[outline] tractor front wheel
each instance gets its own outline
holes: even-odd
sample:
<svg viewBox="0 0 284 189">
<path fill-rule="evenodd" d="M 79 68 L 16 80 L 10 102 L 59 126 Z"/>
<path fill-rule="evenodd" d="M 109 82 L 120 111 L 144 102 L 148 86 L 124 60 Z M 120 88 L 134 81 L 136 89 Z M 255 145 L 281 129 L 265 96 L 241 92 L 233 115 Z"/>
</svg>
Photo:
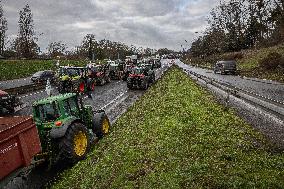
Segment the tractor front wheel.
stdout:
<svg viewBox="0 0 284 189">
<path fill-rule="evenodd" d="M 83 124 L 79 123 L 72 123 L 74 124 L 70 125 L 66 132 L 64 136 L 61 140 L 59 146 L 59 151 L 60 159 L 68 164 L 73 164 L 85 158 L 89 150 L 90 146 L 90 142 L 89 135 L 87 129 Z"/>
<path fill-rule="evenodd" d="M 97 113 L 94 115 L 93 124 L 93 131 L 96 135 L 97 137 L 101 138 L 105 135 L 107 135 L 110 131 L 110 123 L 108 118 L 106 114 L 104 113 L 106 112 L 99 112 L 101 113 Z"/>
</svg>

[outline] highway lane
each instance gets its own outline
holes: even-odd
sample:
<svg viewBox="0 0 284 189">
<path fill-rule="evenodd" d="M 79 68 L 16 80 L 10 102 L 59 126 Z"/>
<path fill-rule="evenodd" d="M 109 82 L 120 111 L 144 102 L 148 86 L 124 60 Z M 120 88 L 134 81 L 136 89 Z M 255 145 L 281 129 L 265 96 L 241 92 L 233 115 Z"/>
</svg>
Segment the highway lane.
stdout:
<svg viewBox="0 0 284 189">
<path fill-rule="evenodd" d="M 211 70 L 195 67 L 190 66 L 185 64 L 178 60 L 177 62 L 176 60 L 176 65 L 188 71 L 192 71 L 201 75 L 217 80 L 221 82 L 226 83 L 245 90 L 251 91 L 262 96 L 281 102 L 284 102 L 284 84 L 273 81 L 270 81 L 253 78 L 248 78 L 239 76 L 231 75 L 226 75 L 216 74 Z"/>
<path fill-rule="evenodd" d="M 13 88 L 22 86 L 32 84 L 31 77 L 27 77 L 25 78 L 21 78 L 12 80 L 0 81 L 0 89 L 3 90 L 10 88 Z"/>
</svg>

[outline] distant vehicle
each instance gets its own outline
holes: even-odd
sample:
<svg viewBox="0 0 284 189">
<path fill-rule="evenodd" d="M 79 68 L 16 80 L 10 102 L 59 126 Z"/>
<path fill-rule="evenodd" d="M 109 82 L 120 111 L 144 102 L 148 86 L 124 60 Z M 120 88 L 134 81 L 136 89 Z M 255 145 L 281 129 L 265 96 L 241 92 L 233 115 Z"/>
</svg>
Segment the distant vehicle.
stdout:
<svg viewBox="0 0 284 189">
<path fill-rule="evenodd" d="M 154 71 L 149 69 L 146 67 L 136 67 L 134 68 L 133 68 L 131 73 L 130 73 L 128 78 L 127 79 L 127 87 L 130 89 L 142 89 L 146 90 L 149 86 L 151 84 L 155 81 L 155 73 Z"/>
<path fill-rule="evenodd" d="M 119 64 L 117 64 L 113 63 L 115 64 L 110 64 L 110 70 L 109 75 L 112 80 L 120 80 L 122 79 L 123 69 Z"/>
<path fill-rule="evenodd" d="M 98 65 L 92 65 L 94 66 L 90 68 L 91 73 L 91 77 L 95 79 L 97 85 L 105 85 L 105 84 L 110 82 L 111 81 L 109 73 L 110 73 L 110 65 L 106 64 L 105 65 L 101 65 L 97 64 Z"/>
<path fill-rule="evenodd" d="M 49 79 L 50 81 L 54 81 L 55 79 L 55 73 L 51 70 L 47 70 L 43 71 L 39 71 L 32 75 L 34 76 L 31 77 L 31 81 L 35 83 L 44 83 Z"/>
<path fill-rule="evenodd" d="M 168 56 L 167 54 L 167 59 L 174 59 L 177 58 L 173 55 L 175 54 L 169 54 Z"/>
<path fill-rule="evenodd" d="M 229 61 L 219 61 L 215 64 L 214 71 L 215 75 L 216 73 L 225 74 L 229 73 L 235 75 L 237 71 L 236 66 L 236 61 L 233 60 Z"/>
<path fill-rule="evenodd" d="M 88 68 L 82 67 L 75 67 L 63 66 L 59 68 L 58 83 L 58 89 L 59 93 L 80 93 L 82 94 L 89 91 L 93 91 L 95 87 L 95 80 L 88 75 Z"/>
<path fill-rule="evenodd" d="M 153 64 L 154 68 L 160 68 L 161 67 L 161 63 L 160 59 L 156 58 L 155 60 L 154 58 L 154 63 Z"/>
<path fill-rule="evenodd" d="M 128 79 L 130 72 L 131 74 L 133 67 L 134 69 L 134 65 L 132 64 L 126 64 L 124 67 L 124 69 L 122 79 L 123 81 L 127 81 L 127 77 Z"/>
</svg>

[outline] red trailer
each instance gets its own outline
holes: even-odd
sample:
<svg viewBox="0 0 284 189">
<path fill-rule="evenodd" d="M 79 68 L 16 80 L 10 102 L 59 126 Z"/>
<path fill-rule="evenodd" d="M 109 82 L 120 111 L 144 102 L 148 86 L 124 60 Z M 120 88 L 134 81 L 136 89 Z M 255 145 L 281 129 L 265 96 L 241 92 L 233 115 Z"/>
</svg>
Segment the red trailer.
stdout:
<svg viewBox="0 0 284 189">
<path fill-rule="evenodd" d="M 19 173 L 21 169 L 30 165 L 32 161 L 33 157 L 41 151 L 41 146 L 39 137 L 35 123 L 33 121 L 32 117 L 0 117 L 0 176 L 1 185 L 4 180 L 9 180 L 8 177 L 15 176 L 17 175 L 14 173 Z"/>
</svg>

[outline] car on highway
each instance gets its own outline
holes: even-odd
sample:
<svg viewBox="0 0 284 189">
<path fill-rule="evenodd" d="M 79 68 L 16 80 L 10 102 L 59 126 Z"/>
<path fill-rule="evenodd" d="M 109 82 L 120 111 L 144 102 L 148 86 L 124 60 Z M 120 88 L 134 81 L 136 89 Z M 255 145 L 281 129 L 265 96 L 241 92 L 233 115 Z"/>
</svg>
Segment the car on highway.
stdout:
<svg viewBox="0 0 284 189">
<path fill-rule="evenodd" d="M 44 83 L 49 79 L 50 81 L 54 81 L 55 79 L 55 75 L 54 71 L 50 70 L 46 70 L 42 71 L 39 71 L 32 75 L 31 80 L 32 82 L 37 83 Z"/>
<path fill-rule="evenodd" d="M 215 64 L 214 69 L 214 73 L 216 74 L 218 73 L 223 74 L 227 74 L 229 73 L 235 75 L 237 71 L 236 62 L 237 61 L 231 60 L 229 61 L 219 61 Z"/>
</svg>

